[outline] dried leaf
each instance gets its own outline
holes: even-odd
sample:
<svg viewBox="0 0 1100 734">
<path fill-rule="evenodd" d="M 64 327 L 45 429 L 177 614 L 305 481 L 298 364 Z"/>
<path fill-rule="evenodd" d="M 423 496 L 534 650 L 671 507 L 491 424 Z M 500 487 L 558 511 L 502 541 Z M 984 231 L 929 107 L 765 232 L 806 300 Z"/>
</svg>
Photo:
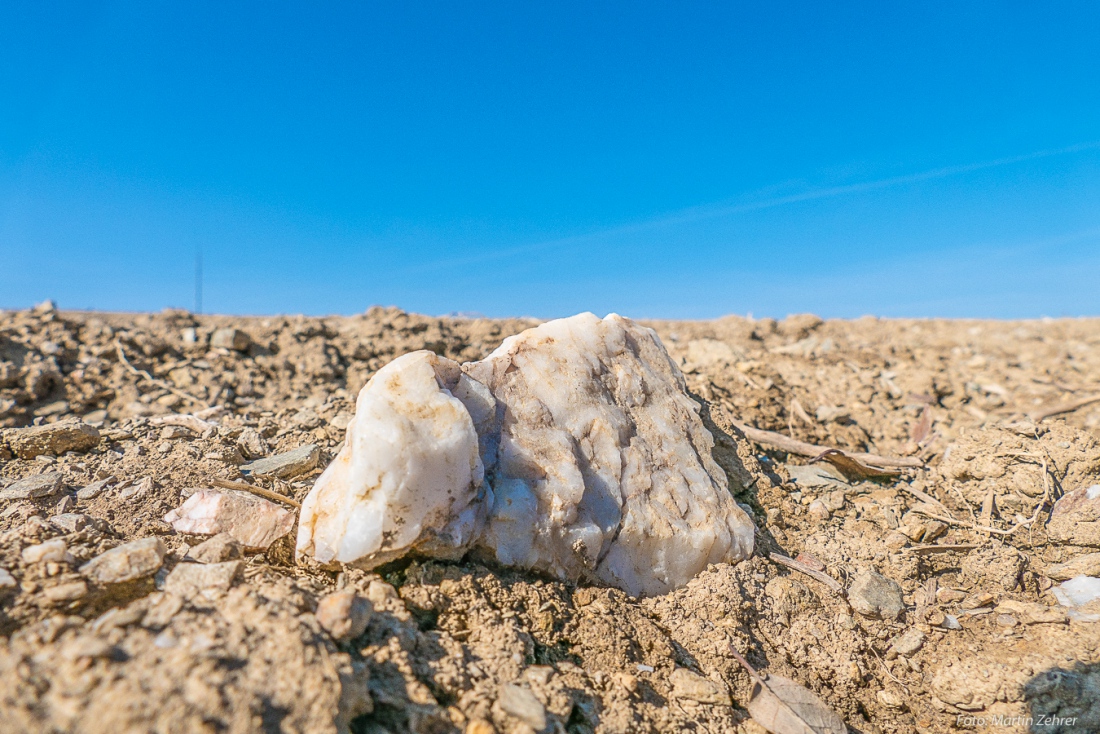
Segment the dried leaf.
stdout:
<svg viewBox="0 0 1100 734">
<path fill-rule="evenodd" d="M 925 405 L 917 422 L 912 428 L 910 434 L 910 440 L 915 444 L 919 445 L 927 439 L 931 431 L 932 425 L 932 418 L 930 406 Z"/>
<path fill-rule="evenodd" d="M 794 681 L 778 676 L 758 673 L 731 643 L 729 651 L 748 673 L 754 683 L 747 708 L 753 719 L 773 734 L 847 734 L 847 729 L 841 717 L 810 691 Z"/>
<path fill-rule="evenodd" d="M 805 552 L 800 552 L 795 558 L 794 560 L 818 572 L 823 572 L 826 570 L 826 566 L 822 561 L 812 554 Z"/>
<path fill-rule="evenodd" d="M 837 449 L 829 449 L 812 459 L 810 463 L 825 461 L 836 467 L 850 481 L 889 478 L 898 476 L 901 472 L 867 466 L 849 456 Z"/>
<path fill-rule="evenodd" d="M 747 709 L 754 720 L 773 734 L 846 734 L 847 729 L 841 717 L 812 692 L 794 681 L 777 675 L 769 675 L 766 679 L 760 678 L 755 679 Z"/>
</svg>

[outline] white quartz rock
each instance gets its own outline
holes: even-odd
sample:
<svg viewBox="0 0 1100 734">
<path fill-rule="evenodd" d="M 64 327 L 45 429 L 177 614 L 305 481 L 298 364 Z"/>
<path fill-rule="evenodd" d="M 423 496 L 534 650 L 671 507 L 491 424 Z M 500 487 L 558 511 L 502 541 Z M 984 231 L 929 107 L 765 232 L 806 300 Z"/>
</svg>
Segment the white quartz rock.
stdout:
<svg viewBox="0 0 1100 734">
<path fill-rule="evenodd" d="M 738 561 L 752 554 L 754 526 L 729 493 L 725 474 L 712 458 L 713 438 L 700 421 L 698 405 L 687 395 L 684 380 L 654 331 L 614 314 L 602 320 L 588 313 L 543 324 L 510 338 L 485 360 L 465 365 L 465 372 L 486 386 L 501 406 L 502 423 L 495 455 L 484 458 L 496 501 L 477 546 L 501 563 L 538 570 L 567 580 L 589 578 L 641 596 L 663 593 L 684 584 L 711 563 Z"/>
<path fill-rule="evenodd" d="M 487 359 L 461 366 L 426 351 L 405 355 L 383 368 L 361 392 L 344 449 L 318 481 L 303 505 L 298 540 L 298 553 L 310 553 L 322 561 L 339 560 L 371 567 L 413 550 L 425 555 L 457 557 L 468 549 L 503 564 L 535 570 L 569 581 L 584 579 L 615 586 L 635 595 L 661 594 L 685 583 L 711 563 L 739 561 L 752 553 L 754 526 L 728 492 L 726 476 L 710 456 L 713 442 L 685 388 L 683 377 L 654 332 L 616 314 L 601 320 L 590 313 L 552 321 L 509 338 Z"/>
<path fill-rule="evenodd" d="M 424 350 L 399 357 L 376 373 L 358 395 L 355 418 L 348 426 L 344 447 L 319 478 L 301 507 L 297 545 L 298 554 L 309 553 L 321 561 L 357 562 L 368 568 L 398 557 L 413 549 L 432 556 L 460 556 L 484 518 L 484 472 L 478 449 L 478 437 L 471 414 L 451 390 L 463 391 L 469 381 L 456 363 Z"/>
</svg>

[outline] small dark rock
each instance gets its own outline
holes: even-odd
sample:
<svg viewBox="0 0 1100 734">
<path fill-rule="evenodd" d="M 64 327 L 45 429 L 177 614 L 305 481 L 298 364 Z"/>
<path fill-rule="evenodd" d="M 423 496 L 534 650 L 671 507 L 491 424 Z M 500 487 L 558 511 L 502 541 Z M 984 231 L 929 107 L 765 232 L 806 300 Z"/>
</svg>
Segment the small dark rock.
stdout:
<svg viewBox="0 0 1100 734">
<path fill-rule="evenodd" d="M 59 472 L 49 472 L 28 477 L 17 481 L 0 491 L 0 500 L 20 500 L 50 498 L 60 494 L 64 488 L 63 475 Z"/>
<path fill-rule="evenodd" d="M 871 618 L 893 620 L 903 612 L 905 607 L 900 586 L 894 581 L 870 569 L 864 569 L 857 574 L 848 593 L 849 602 L 854 610 L 864 616 Z"/>
</svg>

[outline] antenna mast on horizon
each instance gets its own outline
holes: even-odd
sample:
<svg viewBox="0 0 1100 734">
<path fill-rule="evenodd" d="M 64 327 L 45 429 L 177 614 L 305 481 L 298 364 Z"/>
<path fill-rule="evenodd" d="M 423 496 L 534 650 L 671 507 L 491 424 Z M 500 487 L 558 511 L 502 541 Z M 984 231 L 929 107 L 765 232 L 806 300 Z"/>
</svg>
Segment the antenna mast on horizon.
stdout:
<svg viewBox="0 0 1100 734">
<path fill-rule="evenodd" d="M 202 246 L 199 246 L 196 251 L 195 264 L 195 280 L 194 303 L 194 312 L 197 314 L 202 314 L 203 266 Z"/>
</svg>

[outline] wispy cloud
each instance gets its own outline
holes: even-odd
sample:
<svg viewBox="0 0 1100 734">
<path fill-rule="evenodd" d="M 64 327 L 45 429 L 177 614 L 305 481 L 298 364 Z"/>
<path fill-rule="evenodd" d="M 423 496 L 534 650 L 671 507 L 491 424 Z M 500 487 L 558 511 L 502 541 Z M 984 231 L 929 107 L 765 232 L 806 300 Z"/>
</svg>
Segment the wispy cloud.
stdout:
<svg viewBox="0 0 1100 734">
<path fill-rule="evenodd" d="M 753 199 L 754 194 L 745 194 L 736 198 L 691 207 L 643 220 L 566 237 L 459 257 L 424 262 L 402 270 L 405 274 L 470 265 L 518 257 L 542 251 L 583 245 L 597 238 L 613 237 L 645 232 L 666 227 L 731 216 L 812 201 L 840 197 L 915 183 L 949 178 L 975 172 L 1046 158 L 1100 150 L 1100 141 L 1092 141 L 1061 148 L 1044 150 L 978 162 L 942 167 L 914 173 L 842 185 L 813 188 L 797 193 Z M 775 190 L 774 186 L 764 190 Z"/>
</svg>

